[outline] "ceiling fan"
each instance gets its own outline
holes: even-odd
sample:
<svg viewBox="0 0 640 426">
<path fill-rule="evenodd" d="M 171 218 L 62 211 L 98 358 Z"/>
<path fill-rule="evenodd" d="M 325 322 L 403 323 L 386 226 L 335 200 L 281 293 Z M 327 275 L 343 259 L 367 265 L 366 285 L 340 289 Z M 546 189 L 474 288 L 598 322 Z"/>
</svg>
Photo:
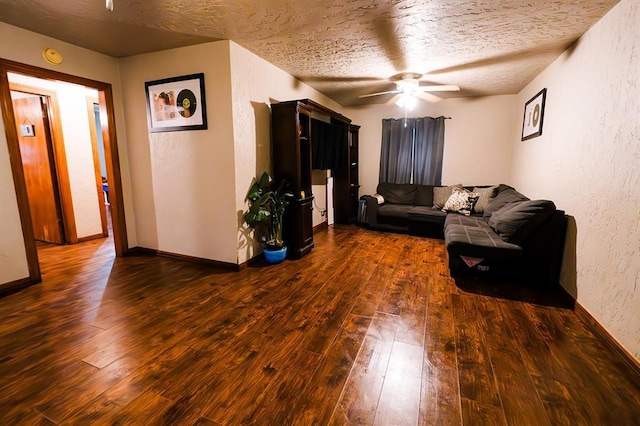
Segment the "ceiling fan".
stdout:
<svg viewBox="0 0 640 426">
<path fill-rule="evenodd" d="M 396 103 L 400 108 L 410 109 L 414 106 L 418 98 L 431 102 L 437 102 L 443 99 L 429 92 L 459 91 L 461 89 L 456 85 L 443 85 L 421 86 L 419 80 L 423 74 L 413 73 L 403 73 L 394 78 L 396 86 L 395 90 L 374 93 L 359 96 L 359 98 L 363 98 L 391 94 L 396 94 L 386 104 Z"/>
</svg>

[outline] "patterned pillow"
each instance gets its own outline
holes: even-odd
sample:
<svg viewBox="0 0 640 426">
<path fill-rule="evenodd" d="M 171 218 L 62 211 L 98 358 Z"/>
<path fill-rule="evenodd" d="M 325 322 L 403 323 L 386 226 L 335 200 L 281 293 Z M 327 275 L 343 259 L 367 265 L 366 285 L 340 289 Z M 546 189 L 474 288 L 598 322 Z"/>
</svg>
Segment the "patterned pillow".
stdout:
<svg viewBox="0 0 640 426">
<path fill-rule="evenodd" d="M 469 216 L 475 203 L 478 199 L 480 195 L 479 193 L 472 193 L 465 189 L 454 188 L 452 194 L 446 202 L 442 209 L 443 212 L 457 212 L 466 216 Z"/>
<path fill-rule="evenodd" d="M 456 184 L 458 185 L 439 187 L 433 187 L 433 208 L 438 209 L 442 209 L 449 198 L 452 195 L 454 188 L 463 189 L 462 184 Z"/>
</svg>

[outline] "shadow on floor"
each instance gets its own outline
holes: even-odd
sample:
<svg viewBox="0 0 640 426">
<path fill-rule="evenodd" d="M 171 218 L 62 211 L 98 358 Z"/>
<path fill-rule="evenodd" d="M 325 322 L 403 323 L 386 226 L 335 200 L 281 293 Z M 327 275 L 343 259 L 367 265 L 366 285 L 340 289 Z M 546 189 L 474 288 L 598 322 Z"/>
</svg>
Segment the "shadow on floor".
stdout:
<svg viewBox="0 0 640 426">
<path fill-rule="evenodd" d="M 454 277 L 455 284 L 461 291 L 469 293 L 510 300 L 523 302 L 552 307 L 569 309 L 573 310 L 575 305 L 574 299 L 558 284 L 552 286 L 548 285 L 542 285 L 515 279 L 495 278 L 481 278 L 470 276 Z"/>
</svg>

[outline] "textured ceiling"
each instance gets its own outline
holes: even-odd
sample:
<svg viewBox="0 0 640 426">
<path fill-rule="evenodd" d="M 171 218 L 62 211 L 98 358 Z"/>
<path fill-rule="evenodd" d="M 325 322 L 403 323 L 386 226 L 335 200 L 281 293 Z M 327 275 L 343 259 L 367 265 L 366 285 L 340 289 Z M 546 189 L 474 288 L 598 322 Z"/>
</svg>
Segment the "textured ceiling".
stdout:
<svg viewBox="0 0 640 426">
<path fill-rule="evenodd" d="M 121 57 L 222 39 L 232 40 L 344 105 L 386 102 L 389 96 L 358 99 L 358 95 L 395 89 L 390 77 L 403 72 L 424 73 L 423 84 L 455 84 L 461 86 L 461 92 L 437 94 L 442 97 L 511 94 L 519 91 L 616 4 L 618 0 L 394 0 L 375 1 L 355 0 L 114 0 L 114 12 L 106 11 L 104 0 L 0 0 L 0 21 L 24 28 L 115 57 Z"/>
</svg>

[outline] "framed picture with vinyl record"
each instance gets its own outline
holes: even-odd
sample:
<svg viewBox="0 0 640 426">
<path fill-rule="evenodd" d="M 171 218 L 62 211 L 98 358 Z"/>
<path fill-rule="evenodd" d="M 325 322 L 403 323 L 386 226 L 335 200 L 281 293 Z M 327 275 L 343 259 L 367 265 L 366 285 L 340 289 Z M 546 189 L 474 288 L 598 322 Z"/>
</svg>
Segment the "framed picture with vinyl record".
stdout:
<svg viewBox="0 0 640 426">
<path fill-rule="evenodd" d="M 547 89 L 545 88 L 539 92 L 525 104 L 521 142 L 523 141 L 540 136 L 542 132 L 546 95 Z"/>
<path fill-rule="evenodd" d="M 204 73 L 194 74 L 146 82 L 145 86 L 147 102 L 147 117 L 150 132 L 168 132 L 190 130 L 200 130 L 207 129 L 207 121 L 205 99 Z"/>
</svg>

